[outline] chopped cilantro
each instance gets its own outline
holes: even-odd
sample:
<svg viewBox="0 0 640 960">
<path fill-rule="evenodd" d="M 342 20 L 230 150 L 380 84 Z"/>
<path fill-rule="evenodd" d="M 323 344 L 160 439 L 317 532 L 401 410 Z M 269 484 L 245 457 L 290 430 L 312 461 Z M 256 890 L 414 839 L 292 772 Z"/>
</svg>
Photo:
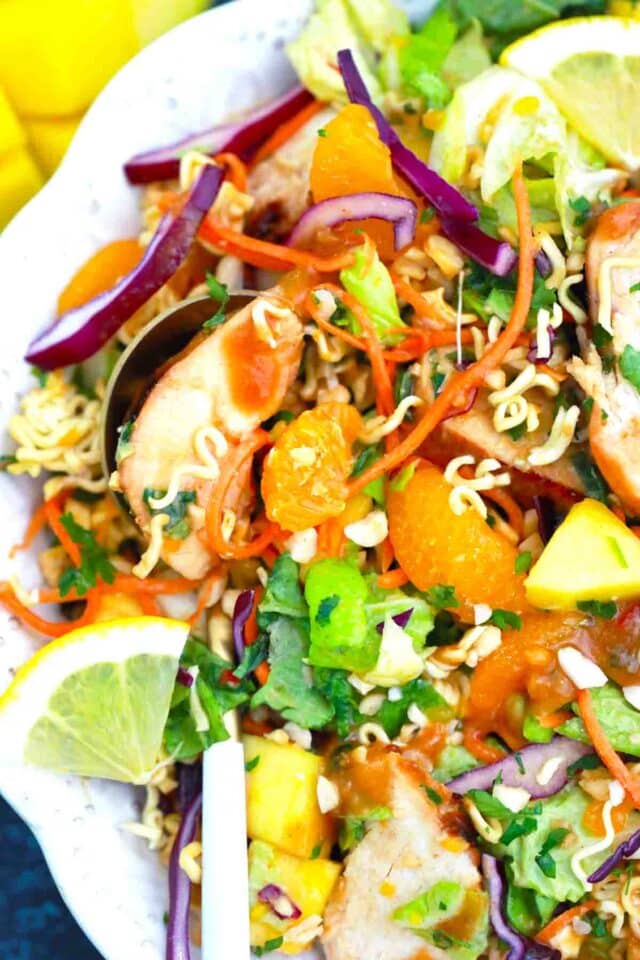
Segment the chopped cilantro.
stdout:
<svg viewBox="0 0 640 960">
<path fill-rule="evenodd" d="M 340 597 L 336 593 L 322 599 L 320 603 L 315 617 L 315 621 L 322 626 L 326 626 L 330 621 L 331 615 L 340 602 Z"/>
<path fill-rule="evenodd" d="M 362 817 L 348 816 L 346 817 L 340 831 L 339 840 L 339 844 L 342 850 L 346 851 L 351 849 L 364 838 L 367 823 L 383 821 L 391 818 L 391 810 L 385 806 L 379 806 L 367 811 Z"/>
<path fill-rule="evenodd" d="M 317 135 L 322 138 L 326 138 L 328 134 L 325 128 L 319 128 L 317 131 Z"/>
<path fill-rule="evenodd" d="M 592 333 L 592 340 L 597 349 L 601 350 L 607 346 L 612 340 L 612 334 L 607 331 L 605 327 L 600 324 L 595 324 Z"/>
<path fill-rule="evenodd" d="M 571 459 L 574 466 L 581 479 L 584 486 L 586 496 L 600 501 L 606 503 L 608 499 L 608 487 L 603 477 L 598 468 L 586 451 L 582 450 L 575 453 Z"/>
<path fill-rule="evenodd" d="M 353 477 L 359 476 L 381 457 L 382 452 L 379 444 L 366 446 L 357 454 L 351 475 Z"/>
<path fill-rule="evenodd" d="M 640 291 L 640 282 L 638 282 L 631 285 L 628 292 L 631 293 Z"/>
<path fill-rule="evenodd" d="M 575 198 L 569 198 L 569 206 L 574 213 L 574 225 L 577 227 L 582 226 L 586 223 L 591 211 L 591 203 L 586 197 L 581 195 Z"/>
<path fill-rule="evenodd" d="M 583 612 L 599 617 L 606 620 L 611 620 L 617 615 L 617 604 L 613 601 L 586 600 L 588 601 L 577 601 L 577 608 Z"/>
<path fill-rule="evenodd" d="M 640 351 L 636 350 L 628 343 L 624 349 L 619 361 L 620 371 L 623 377 L 634 386 L 636 390 L 640 392 Z"/>
<path fill-rule="evenodd" d="M 514 758 L 518 767 L 520 774 L 525 775 L 525 768 L 524 763 L 521 756 L 519 752 L 514 753 Z"/>
<path fill-rule="evenodd" d="M 567 767 L 567 774 L 571 777 L 583 770 L 595 769 L 600 766 L 601 762 L 598 756 L 594 754 L 591 754 L 584 757 L 579 758 Z"/>
<path fill-rule="evenodd" d="M 524 436 L 526 432 L 526 422 L 523 422 L 507 430 L 508 434 L 515 443 Z"/>
<path fill-rule="evenodd" d="M 432 206 L 428 206 L 421 212 L 420 217 L 420 223 L 427 223 L 431 221 L 435 215 L 435 210 Z"/>
<path fill-rule="evenodd" d="M 398 372 L 395 381 L 393 393 L 394 393 L 394 402 L 397 407 L 403 400 L 412 395 L 414 391 L 414 376 L 409 366 L 404 366 Z M 410 410 L 405 416 L 406 421 L 413 419 L 413 414 Z"/>
<path fill-rule="evenodd" d="M 500 844 L 508 845 L 516 839 L 520 837 L 526 836 L 536 831 L 537 827 L 537 821 L 535 817 L 529 816 L 522 818 L 516 818 L 510 822 L 500 838 Z"/>
<path fill-rule="evenodd" d="M 607 538 L 618 562 L 621 567 L 626 569 L 629 565 L 618 540 L 614 536 L 610 536 Z"/>
<path fill-rule="evenodd" d="M 6 454 L 4 455 L 0 455 L 0 470 L 5 470 L 8 466 L 17 462 L 17 458 L 13 455 Z"/>
<path fill-rule="evenodd" d="M 255 769 L 260 761 L 260 755 L 257 755 L 249 761 L 245 762 L 245 771 L 250 772 Z"/>
<path fill-rule="evenodd" d="M 437 367 L 437 363 L 432 363 L 432 371 L 430 375 L 430 379 L 434 393 L 434 397 L 438 395 L 447 376 L 442 372 L 438 371 Z"/>
<path fill-rule="evenodd" d="M 152 507 L 148 501 L 160 499 L 165 495 L 166 491 L 149 488 L 145 488 L 143 495 L 143 500 L 152 516 L 162 513 L 169 517 L 169 521 L 163 529 L 163 535 L 173 539 L 182 540 L 186 539 L 191 531 L 191 522 L 187 514 L 187 507 L 196 501 L 196 493 L 192 490 L 179 492 L 171 503 L 160 509 Z"/>
<path fill-rule="evenodd" d="M 322 848 L 322 843 L 317 843 L 314 847 L 311 852 L 309 859 L 313 860 L 319 858 Z"/>
<path fill-rule="evenodd" d="M 253 946 L 253 951 L 258 958 L 268 953 L 279 949 L 284 942 L 283 936 L 279 936 L 268 940 L 261 946 Z"/>
<path fill-rule="evenodd" d="M 105 551 L 97 542 L 92 532 L 79 525 L 70 513 L 66 513 L 59 519 L 64 528 L 75 544 L 79 545 L 81 558 L 80 565 L 65 570 L 59 580 L 58 586 L 61 597 L 65 596 L 74 588 L 78 596 L 84 596 L 89 589 L 96 586 L 98 579 L 110 584 L 114 581 L 116 572 Z"/>
<path fill-rule="evenodd" d="M 49 373 L 43 370 L 36 366 L 31 367 L 31 373 L 33 377 L 37 380 L 40 387 L 44 388 L 47 384 Z"/>
<path fill-rule="evenodd" d="M 430 605 L 437 609 L 450 608 L 456 608 L 460 605 L 455 593 L 455 587 L 451 585 L 437 584 L 425 590 L 424 594 L 425 598 Z"/>
<path fill-rule="evenodd" d="M 233 674 L 237 679 L 243 679 L 253 673 L 257 667 L 267 659 L 269 645 L 267 633 L 261 633 L 254 643 L 246 645 L 242 658 L 238 666 L 234 669 Z"/>
<path fill-rule="evenodd" d="M 421 784 L 422 789 L 424 790 L 427 796 L 432 803 L 437 806 L 441 805 L 443 801 L 441 796 L 434 788 L 430 786 L 425 784 Z"/>
<path fill-rule="evenodd" d="M 499 609 L 493 609 L 489 622 L 493 624 L 502 630 L 509 629 L 513 629 L 520 630 L 522 626 L 522 621 L 519 615 L 511 611 Z"/>
<path fill-rule="evenodd" d="M 209 296 L 214 300 L 219 303 L 219 308 L 213 316 L 202 324 L 203 330 L 208 332 L 225 322 L 226 317 L 224 312 L 229 299 L 229 294 L 227 286 L 219 281 L 213 274 L 207 272 L 206 276 L 206 280 Z"/>
<path fill-rule="evenodd" d="M 522 551 L 517 555 L 514 565 L 514 572 L 517 574 L 527 573 L 531 567 L 532 559 L 531 551 Z"/>
<path fill-rule="evenodd" d="M 470 790 L 467 795 L 473 802 L 483 817 L 488 817 L 502 819 L 510 819 L 512 815 L 511 811 L 490 793 L 484 790 L 477 789 L 475 790 Z"/>
<path fill-rule="evenodd" d="M 570 831 L 564 827 L 558 827 L 551 830 L 547 836 L 535 858 L 535 862 L 546 877 L 553 879 L 556 875 L 556 863 L 550 851 L 561 844 Z"/>
<path fill-rule="evenodd" d="M 449 610 L 441 609 L 435 615 L 433 629 L 429 635 L 429 646 L 449 646 L 455 644 L 464 633 L 464 629 L 460 625 L 454 616 Z"/>
</svg>

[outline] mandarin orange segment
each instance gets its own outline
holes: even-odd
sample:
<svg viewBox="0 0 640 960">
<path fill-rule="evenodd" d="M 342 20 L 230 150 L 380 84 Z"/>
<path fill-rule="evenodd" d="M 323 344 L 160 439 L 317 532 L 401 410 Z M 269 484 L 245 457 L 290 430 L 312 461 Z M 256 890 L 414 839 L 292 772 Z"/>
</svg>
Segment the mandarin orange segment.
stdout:
<svg viewBox="0 0 640 960">
<path fill-rule="evenodd" d="M 360 428 L 360 416 L 356 410 L 340 404 L 325 404 L 301 414 L 281 433 L 265 461 L 261 489 L 268 518 L 286 530 L 295 532 L 315 526 L 344 512 L 347 496 L 347 481 L 352 465 L 351 445 Z"/>
<path fill-rule="evenodd" d="M 478 512 L 471 508 L 461 515 L 454 514 L 449 505 L 450 486 L 439 469 L 431 464 L 423 462 L 402 492 L 390 490 L 387 502 L 391 541 L 400 564 L 414 584 L 422 590 L 439 583 L 453 585 L 461 604 L 487 603 L 492 607 L 519 612 L 527 608 L 523 584 L 524 577 L 515 573 L 516 548 L 501 535 L 492 530 Z"/>
<path fill-rule="evenodd" d="M 79 268 L 58 298 L 58 313 L 62 314 L 87 302 L 102 292 L 109 290 L 139 262 L 143 253 L 143 249 L 136 239 L 126 239 L 112 242 L 101 248 Z"/>
</svg>

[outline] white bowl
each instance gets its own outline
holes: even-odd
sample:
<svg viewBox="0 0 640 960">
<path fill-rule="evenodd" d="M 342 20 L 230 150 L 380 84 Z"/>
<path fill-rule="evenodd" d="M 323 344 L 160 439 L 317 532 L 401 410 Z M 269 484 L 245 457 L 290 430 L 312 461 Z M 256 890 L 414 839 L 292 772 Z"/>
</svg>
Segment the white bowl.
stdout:
<svg viewBox="0 0 640 960">
<path fill-rule="evenodd" d="M 33 384 L 22 358 L 28 341 L 54 314 L 57 296 L 74 270 L 107 241 L 136 234 L 139 226 L 138 192 L 126 183 L 121 164 L 135 152 L 166 143 L 221 120 L 226 114 L 276 96 L 295 79 L 282 49 L 298 32 L 312 8 L 312 0 L 239 0 L 185 22 L 149 46 L 119 72 L 95 102 L 82 123 L 65 160 L 53 178 L 0 235 L 0 280 L 3 304 L 0 331 L 0 423 L 5 426 L 21 394 Z M 133 788 L 109 782 L 52 775 L 35 769 L 0 769 L 0 792 L 34 831 L 65 902 L 105 960 L 162 960 L 165 954 L 166 870 L 144 843 L 121 829 L 121 825 L 139 815 L 140 796 Z M 17 572 L 28 586 L 40 579 L 33 556 L 8 562 L 8 546 L 19 541 L 40 487 L 25 477 L 0 476 L 0 523 L 5 548 L 0 559 L 0 580 Z M 40 644 L 0 607 L 0 690 L 4 688 L 17 668 Z M 425 14 L 434 0 L 407 0 L 402 4 L 414 14 Z M 238 904 L 219 905 L 217 909 L 242 909 Z"/>
</svg>

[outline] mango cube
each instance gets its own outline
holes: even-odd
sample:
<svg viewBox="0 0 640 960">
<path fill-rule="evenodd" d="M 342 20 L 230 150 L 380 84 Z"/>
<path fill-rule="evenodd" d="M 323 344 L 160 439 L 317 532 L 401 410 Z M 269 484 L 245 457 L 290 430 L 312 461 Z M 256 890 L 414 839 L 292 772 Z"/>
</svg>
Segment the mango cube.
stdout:
<svg viewBox="0 0 640 960">
<path fill-rule="evenodd" d="M 312 916 L 322 916 L 328 900 L 341 871 L 341 865 L 326 859 L 305 860 L 280 851 L 269 844 L 254 840 L 249 847 L 249 871 L 251 894 L 251 942 L 253 946 L 261 946 L 270 940 L 276 939 L 292 926 Z M 289 900 L 300 909 L 302 915 L 295 920 L 287 921 L 280 920 L 267 903 L 261 902 L 256 894 L 268 884 L 273 884 L 280 888 Z M 281 948 L 286 953 L 296 953 L 306 948 L 308 942 L 285 942 Z"/>
<path fill-rule="evenodd" d="M 69 117 L 71 118 L 26 120 L 25 125 L 33 153 L 40 166 L 47 175 L 51 175 L 58 166 L 68 147 L 82 117 Z"/>
<path fill-rule="evenodd" d="M 39 190 L 43 183 L 43 177 L 35 162 L 26 149 L 21 147 L 0 156 L 0 229 L 5 226 L 17 211 Z"/>
<path fill-rule="evenodd" d="M 320 812 L 317 797 L 318 777 L 322 771 L 322 758 L 293 744 L 280 744 L 258 736 L 244 736 L 245 761 L 249 769 L 247 776 L 247 808 L 248 834 L 251 839 L 264 841 L 294 855 L 309 856 L 318 847 L 331 842 L 333 835 L 333 820 Z"/>
<path fill-rule="evenodd" d="M 120 592 L 108 592 L 101 595 L 95 618 L 96 622 L 101 622 L 124 618 L 138 617 L 144 614 L 143 609 L 135 597 L 129 594 Z"/>
<path fill-rule="evenodd" d="M 66 0 L 62 4 L 50 0 L 3 0 L 0 4 L 0 80 L 19 115 L 33 117 L 70 116 L 83 111 L 117 69 L 135 54 L 138 48 L 130 0 L 111 0 L 101 3 L 94 0 Z"/>
<path fill-rule="evenodd" d="M 533 567 L 525 583 L 528 601 L 538 608 L 567 610 L 575 608 L 578 602 L 592 600 L 606 601 L 640 596 L 640 540 L 603 503 L 586 498 L 572 508 L 564 521 L 556 531 Z"/>
</svg>

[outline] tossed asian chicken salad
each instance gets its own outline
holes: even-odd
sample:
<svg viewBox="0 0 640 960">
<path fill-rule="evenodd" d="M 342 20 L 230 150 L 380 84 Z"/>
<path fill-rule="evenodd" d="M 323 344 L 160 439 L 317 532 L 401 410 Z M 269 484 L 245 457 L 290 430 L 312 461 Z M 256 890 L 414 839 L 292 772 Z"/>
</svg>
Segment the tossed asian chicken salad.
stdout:
<svg viewBox="0 0 640 960">
<path fill-rule="evenodd" d="M 0 585 L 0 603 L 44 643 L 0 699 L 3 760 L 142 785 L 145 795 L 138 821 L 125 825 L 169 865 L 167 960 L 187 959 L 200 934 L 202 753 L 239 724 L 245 752 L 251 941 L 256 954 L 300 952 L 319 942 L 327 960 L 542 960 L 640 957 L 640 525 L 640 26 L 631 3 L 458 0 L 443 3 L 417 28 L 387 0 L 322 0 L 288 53 L 300 84 L 244 116 L 130 158 L 123 171 L 141 195 L 140 233 L 103 246 L 63 285 L 56 316 L 26 349 L 34 380 L 9 423 L 4 468 L 17 484 L 44 480 L 41 499 L 13 551 L 32 550 L 42 572 L 39 586 L 13 578 Z M 200 319 L 176 339 L 158 339 L 166 312 L 187 300 Z M 130 390 L 134 356 L 147 375 Z"/>
</svg>

